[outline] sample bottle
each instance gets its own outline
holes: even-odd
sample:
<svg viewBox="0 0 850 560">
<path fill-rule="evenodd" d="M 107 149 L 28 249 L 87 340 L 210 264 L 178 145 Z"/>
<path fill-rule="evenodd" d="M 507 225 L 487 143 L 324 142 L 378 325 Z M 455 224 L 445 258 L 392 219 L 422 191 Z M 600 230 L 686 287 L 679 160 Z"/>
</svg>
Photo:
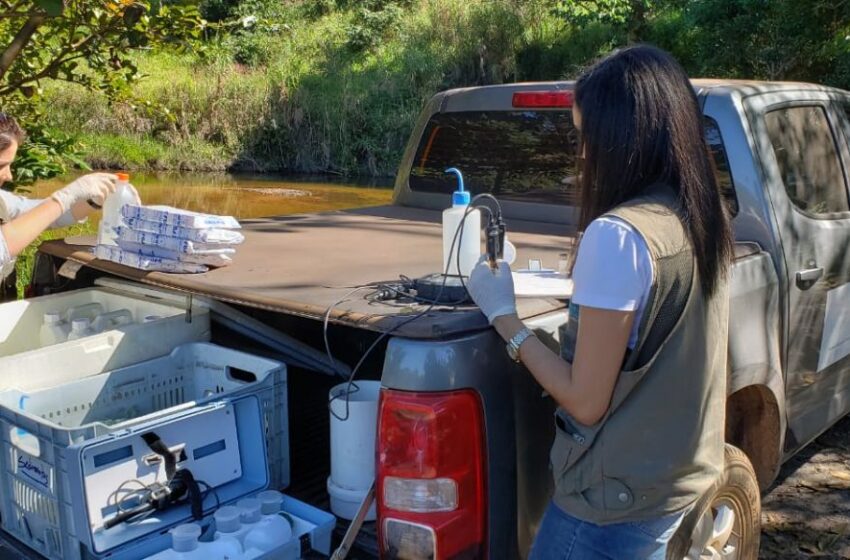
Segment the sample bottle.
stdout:
<svg viewBox="0 0 850 560">
<path fill-rule="evenodd" d="M 215 512 L 214 517 L 216 524 L 215 540 L 226 538 L 235 539 L 242 547 L 246 535 L 254 527 L 250 525 L 244 526 L 241 521 L 243 510 L 238 506 L 222 506 Z M 257 503 L 257 518 L 260 519 L 259 506 Z"/>
<path fill-rule="evenodd" d="M 257 498 L 261 504 L 262 520 L 245 536 L 244 549 L 248 551 L 257 550 L 267 552 L 284 545 L 292 538 L 292 528 L 287 520 L 280 515 L 283 496 L 280 492 L 271 490 L 258 493 Z"/>
<path fill-rule="evenodd" d="M 121 210 L 125 204 L 135 204 L 138 202 L 129 183 L 129 174 L 123 173 L 117 173 L 118 181 L 115 192 L 109 195 L 106 199 L 103 206 L 103 214 L 100 222 L 98 236 L 98 244 L 103 245 L 116 246 L 117 233 L 115 229 L 124 223 Z"/>
<path fill-rule="evenodd" d="M 132 312 L 128 308 L 100 314 L 95 319 L 92 324 L 93 331 L 97 333 L 124 325 L 132 324 L 133 320 Z"/>
<path fill-rule="evenodd" d="M 458 179 L 458 190 L 453 193 L 452 200 L 452 207 L 445 210 L 442 215 L 443 265 L 441 272 L 446 272 L 450 276 L 463 276 L 468 277 L 481 255 L 481 214 L 479 209 L 469 209 L 471 198 L 469 192 L 464 189 L 464 183 L 461 171 L 455 168 L 449 168 L 446 172 L 455 174 Z M 458 269 L 458 256 L 461 265 Z"/>
<path fill-rule="evenodd" d="M 73 320 L 71 324 L 71 330 L 68 336 L 67 340 L 75 340 L 89 336 L 95 333 L 91 328 L 91 321 L 87 318 L 79 318 Z"/>
<path fill-rule="evenodd" d="M 42 347 L 64 342 L 67 338 L 69 333 L 66 329 L 59 312 L 51 311 L 44 314 L 43 319 L 43 323 L 40 330 L 40 342 Z"/>
<path fill-rule="evenodd" d="M 198 542 L 203 529 L 198 524 L 189 523 L 180 525 L 171 530 L 172 548 L 149 557 L 145 560 L 231 560 L 243 558 L 243 550 L 237 539 L 227 536 L 217 538 L 211 542 Z"/>
<path fill-rule="evenodd" d="M 93 302 L 91 303 L 74 306 L 68 309 L 65 314 L 65 318 L 69 326 L 75 319 L 82 318 L 86 318 L 93 320 L 98 315 L 104 313 L 104 309 L 103 305 L 97 302 Z"/>
<path fill-rule="evenodd" d="M 261 522 L 263 516 L 261 510 L 262 506 L 260 501 L 254 498 L 245 498 L 240 500 L 236 503 L 236 507 L 240 510 L 240 520 L 241 524 L 240 541 L 244 544 L 246 535 Z"/>
</svg>

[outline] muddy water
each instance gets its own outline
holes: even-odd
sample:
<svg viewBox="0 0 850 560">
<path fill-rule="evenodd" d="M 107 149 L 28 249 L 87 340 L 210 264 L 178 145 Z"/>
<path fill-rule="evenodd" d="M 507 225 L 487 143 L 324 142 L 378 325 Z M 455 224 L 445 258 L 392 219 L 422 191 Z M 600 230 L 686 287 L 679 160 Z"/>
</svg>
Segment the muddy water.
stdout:
<svg viewBox="0 0 850 560">
<path fill-rule="evenodd" d="M 203 212 L 246 218 L 313 212 L 387 204 L 392 200 L 391 180 L 375 181 L 340 181 L 326 177 L 314 177 L 310 176 L 288 177 L 265 175 L 201 174 L 177 173 L 147 174 L 134 172 L 131 176 L 131 182 L 138 190 L 144 204 L 162 204 Z M 73 179 L 73 175 L 40 183 L 35 186 L 29 196 L 43 198 Z"/>
</svg>

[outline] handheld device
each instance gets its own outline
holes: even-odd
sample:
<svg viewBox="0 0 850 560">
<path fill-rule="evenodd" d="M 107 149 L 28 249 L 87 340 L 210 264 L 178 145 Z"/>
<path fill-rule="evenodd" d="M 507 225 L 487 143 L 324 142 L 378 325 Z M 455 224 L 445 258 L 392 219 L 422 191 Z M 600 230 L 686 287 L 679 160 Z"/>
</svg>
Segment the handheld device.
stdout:
<svg viewBox="0 0 850 560">
<path fill-rule="evenodd" d="M 501 216 L 501 212 L 498 212 L 495 216 L 491 215 L 486 231 L 486 247 L 488 264 L 492 270 L 496 270 L 498 264 L 498 260 L 502 259 L 504 255 L 505 237 L 506 226 Z"/>
</svg>

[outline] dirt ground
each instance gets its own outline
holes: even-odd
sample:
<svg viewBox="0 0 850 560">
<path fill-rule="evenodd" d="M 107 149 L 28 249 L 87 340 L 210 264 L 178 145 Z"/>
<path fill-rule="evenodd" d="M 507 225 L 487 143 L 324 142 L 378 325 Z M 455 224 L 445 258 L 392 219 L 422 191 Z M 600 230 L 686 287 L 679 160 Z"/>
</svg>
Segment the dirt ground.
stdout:
<svg viewBox="0 0 850 560">
<path fill-rule="evenodd" d="M 820 437 L 784 466 L 775 485 L 762 500 L 762 534 L 760 558 L 764 560 L 807 559 L 850 559 L 850 416 Z"/>
</svg>

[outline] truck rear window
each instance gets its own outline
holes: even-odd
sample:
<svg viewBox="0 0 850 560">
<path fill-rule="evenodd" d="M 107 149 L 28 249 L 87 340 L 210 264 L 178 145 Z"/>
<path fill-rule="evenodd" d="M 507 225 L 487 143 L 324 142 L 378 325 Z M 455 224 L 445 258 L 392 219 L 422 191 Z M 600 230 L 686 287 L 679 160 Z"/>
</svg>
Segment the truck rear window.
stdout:
<svg viewBox="0 0 850 560">
<path fill-rule="evenodd" d="M 451 193 L 456 187 L 456 178 L 445 173 L 445 168 L 456 167 L 463 171 L 467 188 L 474 193 L 488 192 L 504 200 L 566 204 L 575 204 L 577 192 L 575 187 L 577 134 L 569 111 L 493 111 L 489 112 L 460 112 L 435 114 L 425 129 L 414 160 L 409 180 L 411 190 L 420 192 Z"/>
<path fill-rule="evenodd" d="M 435 114 L 427 125 L 420 141 L 409 177 L 409 184 L 412 191 L 449 194 L 456 189 L 456 178 L 445 173 L 445 168 L 456 167 L 463 171 L 467 188 L 475 194 L 488 192 L 504 200 L 577 205 L 579 193 L 576 186 L 578 134 L 573 124 L 571 111 L 492 111 L 488 112 L 460 112 Z M 737 214 L 738 206 L 725 149 L 717 122 L 705 117 L 704 123 L 707 142 L 721 191 L 729 204 L 732 215 Z"/>
</svg>

